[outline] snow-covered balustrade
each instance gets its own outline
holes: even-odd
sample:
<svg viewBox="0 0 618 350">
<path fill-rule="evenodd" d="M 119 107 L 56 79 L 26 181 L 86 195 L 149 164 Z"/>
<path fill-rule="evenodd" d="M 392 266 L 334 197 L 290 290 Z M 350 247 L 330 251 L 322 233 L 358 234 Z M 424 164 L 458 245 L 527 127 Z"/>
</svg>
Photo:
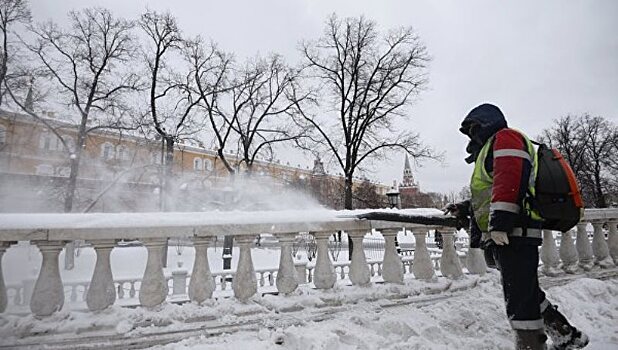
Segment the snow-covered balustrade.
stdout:
<svg viewBox="0 0 618 350">
<path fill-rule="evenodd" d="M 246 301 L 258 292 L 259 286 L 275 289 L 282 294 L 293 293 L 300 283 L 311 283 L 318 289 L 332 289 L 338 279 L 347 278 L 353 285 L 370 286 L 378 275 L 386 283 L 402 283 L 406 273 L 412 273 L 416 279 L 433 279 L 438 269 L 445 277 L 457 278 L 463 274 L 460 253 L 456 251 L 453 230 L 416 224 L 361 220 L 352 216 L 361 212 L 319 210 L 307 211 L 259 212 L 92 214 L 0 214 L 0 256 L 17 241 L 29 241 L 39 249 L 42 255 L 41 267 L 33 286 L 6 286 L 0 273 L 0 313 L 5 311 L 10 297 L 12 304 L 29 303 L 30 311 L 37 317 L 48 316 L 61 309 L 68 292 L 70 301 L 83 300 L 90 310 L 96 311 L 104 309 L 120 300 L 137 298 L 143 307 L 156 307 L 172 296 L 186 294 L 190 300 L 198 304 L 212 297 L 216 290 L 233 291 L 233 295 L 241 301 Z M 614 264 L 616 258 L 618 210 L 589 210 L 578 227 L 576 244 L 566 234 L 561 240 L 559 255 L 551 232 L 547 233 L 541 256 L 546 269 L 557 267 L 556 261 L 563 260 L 563 269 L 568 264 L 579 264 L 586 269 L 591 263 L 606 267 Z M 91 281 L 84 283 L 63 283 L 58 268 L 58 257 L 65 243 L 74 240 L 84 240 L 94 247 L 97 257 Z M 114 280 L 109 256 L 119 240 L 139 240 L 147 250 L 148 256 L 142 279 Z M 350 263 L 333 263 L 329 253 L 329 237 L 340 231 L 347 233 L 356 247 L 362 247 L 364 236 L 371 232 L 380 232 L 384 240 L 384 254 L 382 261 L 368 260 L 363 249 L 354 249 Z M 192 271 L 179 272 L 171 276 L 165 276 L 162 261 L 165 243 L 170 238 L 183 238 L 192 240 L 195 251 L 195 259 Z M 208 250 L 214 238 L 223 235 L 233 235 L 240 252 L 236 271 L 211 272 L 208 262 Z M 252 258 L 254 236 L 263 233 L 272 234 L 280 243 L 279 267 L 275 269 L 255 269 Z M 292 245 L 297 235 L 308 232 L 316 239 L 317 257 L 313 264 L 300 264 L 292 259 Z M 396 252 L 395 238 L 401 230 L 411 232 L 416 240 L 413 256 L 402 256 Z M 442 231 L 444 248 L 441 254 L 432 254 L 426 242 L 428 232 L 435 229 Z M 586 230 L 588 224 L 592 225 L 594 233 L 591 245 Z M 441 215 L 439 211 L 409 211 L 402 212 Z M 568 254 L 577 253 L 580 259 L 573 260 Z M 609 239 L 605 241 L 604 228 L 608 229 Z"/>
<path fill-rule="evenodd" d="M 586 209 L 583 217 L 574 229 L 568 232 L 560 233 L 544 230 L 543 235 L 543 245 L 541 251 L 542 270 L 547 275 L 551 276 L 559 274 L 561 270 L 568 273 L 574 273 L 580 270 L 589 271 L 596 265 L 602 268 L 614 267 L 618 262 L 618 234 L 617 230 L 618 218 L 618 209 L 612 208 L 610 209 Z M 559 248 L 557 248 L 556 239 L 559 239 Z"/>
</svg>

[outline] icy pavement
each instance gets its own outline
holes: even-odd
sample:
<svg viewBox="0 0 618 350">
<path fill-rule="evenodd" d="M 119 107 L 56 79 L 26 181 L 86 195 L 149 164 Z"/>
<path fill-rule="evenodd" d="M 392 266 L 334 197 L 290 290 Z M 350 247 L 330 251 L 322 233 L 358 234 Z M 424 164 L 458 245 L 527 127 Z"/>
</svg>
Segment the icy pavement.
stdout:
<svg viewBox="0 0 618 350">
<path fill-rule="evenodd" d="M 180 305 L 166 304 L 153 310 L 114 307 L 99 313 L 62 312 L 41 321 L 31 317 L 3 316 L 0 320 L 0 348 L 13 348 L 44 344 L 52 349 L 104 347 L 123 348 L 186 349 L 389 349 L 512 349 L 511 334 L 504 311 L 499 275 L 494 272 L 483 277 L 471 276 L 452 282 L 442 278 L 429 283 L 407 278 L 404 285 L 373 285 L 369 287 L 344 286 L 345 280 L 331 291 L 315 290 L 304 284 L 291 296 L 258 295 L 245 304 L 232 299 L 212 300 L 202 306 L 191 304 Z M 551 285 L 547 290 L 549 297 L 572 322 L 590 335 L 591 343 L 586 349 L 618 349 L 618 270 L 605 270 L 579 278 L 543 279 Z"/>
</svg>

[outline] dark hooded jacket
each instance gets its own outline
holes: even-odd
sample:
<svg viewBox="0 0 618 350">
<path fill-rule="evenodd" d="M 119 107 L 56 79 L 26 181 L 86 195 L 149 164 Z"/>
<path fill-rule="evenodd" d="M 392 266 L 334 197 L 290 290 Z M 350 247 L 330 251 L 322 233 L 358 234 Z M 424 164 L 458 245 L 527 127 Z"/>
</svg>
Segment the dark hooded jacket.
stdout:
<svg viewBox="0 0 618 350">
<path fill-rule="evenodd" d="M 498 107 L 490 104 L 483 104 L 471 110 L 462 122 L 460 131 L 468 136 L 470 140 L 466 150 L 471 155 L 465 160 L 469 163 L 475 162 L 482 148 L 493 136 L 492 147 L 484 162 L 485 170 L 492 175 L 493 180 L 491 204 L 499 207 L 501 203 L 507 203 L 506 208 L 512 208 L 511 203 L 519 207 L 519 211 L 511 210 L 492 210 L 489 220 L 489 231 L 503 231 L 510 235 L 514 227 L 523 227 L 525 213 L 520 212 L 527 192 L 532 165 L 529 160 L 514 156 L 493 156 L 494 152 L 500 150 L 502 155 L 507 150 L 527 150 L 527 143 L 523 135 L 517 131 L 509 128 L 503 114 Z M 478 244 L 480 233 L 475 220 L 471 220 L 471 243 Z"/>
<path fill-rule="evenodd" d="M 505 117 L 498 107 L 490 104 L 483 104 L 471 110 L 462 122 L 459 130 L 471 139 L 466 149 L 470 156 L 466 160 L 467 163 L 473 163 L 476 159 L 481 149 L 488 139 L 502 129 L 508 127 Z"/>
</svg>

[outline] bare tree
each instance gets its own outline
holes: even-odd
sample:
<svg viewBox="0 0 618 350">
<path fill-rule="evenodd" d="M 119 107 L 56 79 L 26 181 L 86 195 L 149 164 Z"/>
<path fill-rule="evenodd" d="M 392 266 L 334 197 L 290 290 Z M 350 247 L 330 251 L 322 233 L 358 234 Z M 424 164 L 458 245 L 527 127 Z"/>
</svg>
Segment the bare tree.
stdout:
<svg viewBox="0 0 618 350">
<path fill-rule="evenodd" d="M 561 153 L 570 165 L 578 178 L 582 176 L 586 165 L 586 150 L 585 146 L 586 138 L 583 134 L 582 122 L 579 117 L 572 115 L 571 114 L 554 121 L 554 125 L 552 128 L 543 130 L 539 140 L 548 144 L 548 146 L 559 149 Z"/>
<path fill-rule="evenodd" d="M 180 141 L 192 138 L 203 129 L 199 119 L 192 113 L 200 102 L 201 98 L 191 86 L 194 78 L 190 66 L 183 66 L 182 53 L 185 44 L 176 20 L 170 13 L 159 13 L 155 11 L 149 10 L 140 16 L 139 24 L 146 36 L 147 44 L 144 50 L 144 57 L 148 70 L 148 114 L 151 118 L 154 129 L 161 139 L 164 147 L 164 171 L 162 191 L 162 210 L 171 210 L 171 198 L 175 145 Z"/>
<path fill-rule="evenodd" d="M 0 32 L 2 43 L 0 54 L 0 106 L 2 106 L 6 92 L 4 88 L 6 81 L 10 80 L 11 76 L 8 65 L 15 61 L 17 48 L 10 38 L 12 34 L 12 28 L 16 23 L 29 24 L 31 20 L 31 13 L 26 0 L 0 0 Z"/>
<path fill-rule="evenodd" d="M 612 166 L 618 158 L 618 127 L 614 124 L 601 117 L 593 117 L 589 115 L 584 115 L 581 119 L 582 134 L 585 139 L 586 165 L 581 173 L 583 174 L 582 180 L 586 184 L 587 190 L 586 194 L 590 196 L 596 207 L 602 208 L 606 208 L 608 205 L 607 201 L 610 194 L 610 170 Z"/>
<path fill-rule="evenodd" d="M 595 117 L 585 114 L 581 116 L 569 115 L 556 120 L 554 126 L 543 131 L 540 139 L 559 150 L 571 166 L 580 184 L 584 200 L 588 206 L 603 208 L 608 206 L 608 199 L 617 195 L 616 190 L 618 162 L 618 126 L 602 117 Z"/>
<path fill-rule="evenodd" d="M 204 119 L 208 121 L 214 133 L 217 151 L 217 155 L 222 161 L 225 167 L 230 174 L 234 174 L 235 170 L 226 157 L 225 153 L 225 149 L 232 132 L 231 126 L 219 112 L 219 105 L 223 95 L 229 92 L 230 88 L 230 76 L 232 67 L 233 59 L 231 55 L 227 55 L 217 48 L 215 44 L 211 42 L 207 44 L 200 36 L 186 43 L 185 58 L 190 64 L 193 75 L 195 92 L 201 97 L 201 100 L 199 108 L 205 115 Z"/>
<path fill-rule="evenodd" d="M 302 136 L 290 116 L 296 114 L 296 104 L 302 104 L 306 96 L 300 96 L 292 91 L 298 91 L 299 77 L 298 71 L 288 67 L 279 55 L 272 55 L 267 59 L 258 58 L 254 61 L 249 61 L 243 69 L 239 70 L 238 75 L 230 90 L 226 111 L 225 107 L 218 109 L 219 114 L 236 134 L 242 163 L 246 165 L 248 175 L 253 172 L 253 165 L 258 156 L 272 160 L 274 156 L 273 145 L 293 141 Z"/>
<path fill-rule="evenodd" d="M 64 201 L 64 211 L 70 213 L 73 209 L 79 166 L 87 135 L 95 130 L 112 128 L 116 130 L 133 130 L 135 127 L 126 114 L 129 105 L 125 98 L 127 92 L 136 90 L 139 86 L 139 77 L 129 69 L 134 51 L 134 41 L 131 33 L 134 23 L 124 19 L 114 17 L 108 10 L 100 8 L 93 8 L 69 13 L 70 28 L 64 30 L 51 21 L 30 28 L 35 40 L 31 43 L 22 41 L 40 65 L 38 69 L 47 80 L 48 93 L 57 104 L 69 107 L 67 114 L 77 112 L 77 117 L 65 116 L 69 123 L 73 123 L 77 140 L 73 146 L 60 132 L 56 123 L 39 114 L 32 103 L 33 86 L 29 87 L 26 98 L 19 98 L 16 91 L 7 90 L 14 101 L 20 108 L 31 116 L 44 123 L 62 144 L 69 159 L 70 169 Z M 63 130 L 67 128 L 66 123 L 60 123 Z"/>
<path fill-rule="evenodd" d="M 244 163 L 248 174 L 252 174 L 254 161 L 259 157 L 273 160 L 273 145 L 297 140 L 301 134 L 290 115 L 296 114 L 296 104 L 307 98 L 307 94 L 296 99 L 300 77 L 299 71 L 288 67 L 280 56 L 272 55 L 266 59 L 258 58 L 249 61 L 241 68 L 234 67 L 231 57 L 219 52 L 212 43 L 207 48 L 199 38 L 188 55 L 194 67 L 196 85 L 202 98 L 202 106 L 214 132 L 219 157 L 230 174 L 235 174 L 238 166 Z M 240 162 L 232 165 L 225 155 L 225 148 L 233 141 L 238 143 Z"/>
<path fill-rule="evenodd" d="M 354 175 L 367 160 L 383 158 L 387 149 L 402 148 L 416 159 L 433 157 L 431 150 L 421 144 L 418 134 L 408 131 L 398 132 L 398 120 L 408 118 L 407 108 L 426 83 L 425 66 L 429 60 L 426 50 L 411 28 L 398 28 L 381 36 L 375 23 L 362 17 L 340 20 L 333 14 L 327 21 L 324 35 L 316 41 L 302 43 L 301 48 L 309 73 L 319 84 L 321 108 L 314 112 L 299 108 L 304 121 L 316 130 L 319 141 L 332 156 L 343 172 L 345 178 L 344 195 L 345 209 L 352 209 L 352 187 Z"/>
</svg>

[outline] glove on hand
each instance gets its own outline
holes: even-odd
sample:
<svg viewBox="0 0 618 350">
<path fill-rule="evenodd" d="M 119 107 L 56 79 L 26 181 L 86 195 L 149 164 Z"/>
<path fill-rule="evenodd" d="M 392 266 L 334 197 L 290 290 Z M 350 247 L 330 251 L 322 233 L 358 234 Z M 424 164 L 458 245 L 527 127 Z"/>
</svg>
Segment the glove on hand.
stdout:
<svg viewBox="0 0 618 350">
<path fill-rule="evenodd" d="M 465 201 L 457 203 L 451 203 L 446 206 L 442 210 L 445 215 L 451 214 L 457 218 L 457 224 L 456 229 L 459 230 L 465 227 L 469 227 L 470 205 L 470 201 Z"/>
<path fill-rule="evenodd" d="M 445 215 L 450 214 L 457 217 L 466 217 L 470 216 L 470 202 L 467 200 L 462 202 L 456 203 L 451 203 L 446 206 L 442 209 Z"/>
<path fill-rule="evenodd" d="M 509 243 L 508 236 L 506 232 L 498 231 L 493 231 L 489 233 L 491 238 L 497 245 L 503 246 L 501 245 L 508 245 Z"/>
</svg>

